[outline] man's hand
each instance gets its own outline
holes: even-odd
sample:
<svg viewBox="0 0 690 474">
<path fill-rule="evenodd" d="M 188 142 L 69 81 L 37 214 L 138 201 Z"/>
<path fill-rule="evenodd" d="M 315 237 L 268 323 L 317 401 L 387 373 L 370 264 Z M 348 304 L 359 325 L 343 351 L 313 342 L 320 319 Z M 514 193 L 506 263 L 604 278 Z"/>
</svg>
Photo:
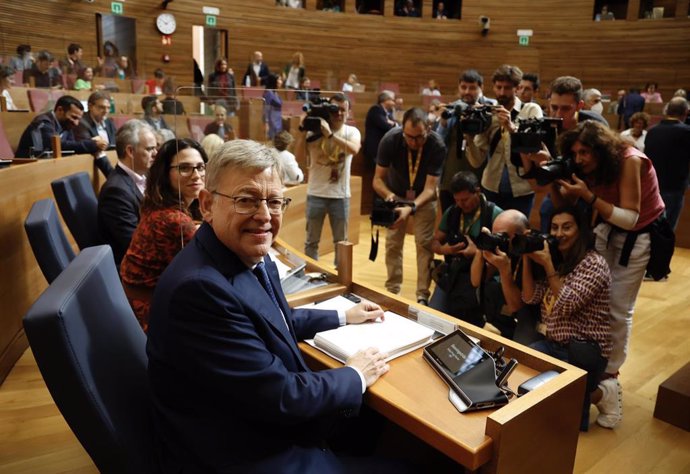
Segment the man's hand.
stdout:
<svg viewBox="0 0 690 474">
<path fill-rule="evenodd" d="M 329 138 L 333 132 L 331 130 L 330 126 L 326 120 L 322 118 L 320 118 L 321 126 L 321 132 L 324 138 Z"/>
<path fill-rule="evenodd" d="M 358 324 L 369 321 L 374 321 L 378 319 L 384 320 L 384 312 L 378 304 L 367 301 L 362 301 L 345 312 L 347 324 Z"/>
<path fill-rule="evenodd" d="M 445 255 L 457 255 L 461 253 L 468 245 L 464 242 L 460 242 L 450 245 L 452 244 L 447 243 L 442 246 L 442 253 Z"/>
<path fill-rule="evenodd" d="M 406 222 L 406 220 L 411 214 L 412 208 L 408 206 L 402 206 L 394 209 L 394 211 L 398 217 L 394 223 L 389 227 L 394 230 L 397 229 Z"/>
<path fill-rule="evenodd" d="M 495 252 L 483 250 L 482 255 L 487 262 L 498 270 L 500 274 L 505 274 L 506 271 L 510 273 L 511 264 L 510 259 L 506 253 L 497 248 Z"/>
<path fill-rule="evenodd" d="M 473 258 L 477 251 L 478 250 L 475 244 L 470 237 L 466 235 L 467 244 L 465 244 L 465 246 L 459 253 L 466 258 L 471 259 Z"/>
<path fill-rule="evenodd" d="M 98 148 L 99 151 L 104 151 L 108 148 L 109 144 L 107 140 L 100 136 L 95 136 L 91 138 L 96 144 Z"/>
<path fill-rule="evenodd" d="M 385 361 L 387 354 L 379 352 L 378 348 L 369 348 L 358 352 L 351 357 L 346 361 L 346 365 L 357 369 L 363 374 L 366 382 L 366 386 L 369 387 L 375 383 L 382 375 L 389 371 L 390 367 Z"/>
<path fill-rule="evenodd" d="M 511 119 L 511 115 L 509 110 L 504 107 L 500 105 L 495 108 L 493 113 L 496 115 L 500 125 L 504 129 L 511 133 L 513 133 L 518 129 L 513 123 Z"/>
</svg>

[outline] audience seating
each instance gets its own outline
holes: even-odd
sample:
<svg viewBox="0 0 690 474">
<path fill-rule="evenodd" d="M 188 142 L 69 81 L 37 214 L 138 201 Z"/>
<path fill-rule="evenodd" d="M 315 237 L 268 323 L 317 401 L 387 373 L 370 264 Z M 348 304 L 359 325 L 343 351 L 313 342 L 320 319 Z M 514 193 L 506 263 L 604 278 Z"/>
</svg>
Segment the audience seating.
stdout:
<svg viewBox="0 0 690 474">
<path fill-rule="evenodd" d="M 151 397 L 147 376 L 146 336 L 137 322 L 122 288 L 109 245 L 88 248 L 80 253 L 37 300 L 29 310 L 23 320 L 26 335 L 40 371 L 55 403 L 70 427 L 99 470 L 104 473 L 144 473 L 153 472 L 152 426 L 150 417 Z"/>
<path fill-rule="evenodd" d="M 399 83 L 391 82 L 381 82 L 379 88 L 379 92 L 386 90 L 393 92 L 396 94 L 400 94 L 400 88 Z"/>
<path fill-rule="evenodd" d="M 14 158 L 15 155 L 12 147 L 5 132 L 4 125 L 2 120 L 0 120 L 0 159 L 9 159 Z"/>
<path fill-rule="evenodd" d="M 109 115 L 109 117 L 112 121 L 116 129 L 116 130 L 120 128 L 129 120 L 137 118 L 141 118 L 142 117 L 137 117 L 131 114 L 112 114 L 114 115 Z"/>
<path fill-rule="evenodd" d="M 262 99 L 264 94 L 265 88 L 261 87 L 240 87 L 239 89 L 241 92 L 241 98 L 246 100 L 247 99 Z"/>
<path fill-rule="evenodd" d="M 31 110 L 38 113 L 42 113 L 53 109 L 55 101 L 56 101 L 66 93 L 61 90 L 56 90 L 36 88 L 31 88 L 27 90 Z"/>
<path fill-rule="evenodd" d="M 187 116 L 187 125 L 191 138 L 197 141 L 197 142 L 201 142 L 205 136 L 204 131 L 206 126 L 210 123 L 214 121 L 214 117 L 197 115 L 198 116 Z"/>
<path fill-rule="evenodd" d="M 52 199 L 42 199 L 33 204 L 25 221 L 24 225 L 33 253 L 42 272 L 50 285 L 76 256 L 64 232 Z"/>
<path fill-rule="evenodd" d="M 285 117 L 294 116 L 298 116 L 304 113 L 302 107 L 304 106 L 304 102 L 300 101 L 284 101 L 282 107 L 282 116 Z"/>
<path fill-rule="evenodd" d="M 97 217 L 98 213 L 98 200 L 87 172 L 79 172 L 51 182 L 51 186 L 60 212 L 66 224 L 80 249 L 102 244 L 98 229 Z"/>
</svg>

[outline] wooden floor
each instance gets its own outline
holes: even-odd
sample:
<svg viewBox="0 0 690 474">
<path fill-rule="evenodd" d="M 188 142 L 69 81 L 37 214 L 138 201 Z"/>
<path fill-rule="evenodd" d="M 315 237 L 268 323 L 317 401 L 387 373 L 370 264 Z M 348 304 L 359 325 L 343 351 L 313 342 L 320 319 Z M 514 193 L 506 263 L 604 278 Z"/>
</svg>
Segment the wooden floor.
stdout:
<svg viewBox="0 0 690 474">
<path fill-rule="evenodd" d="M 574 472 L 591 474 L 646 473 L 690 473 L 690 433 L 657 420 L 652 416 L 658 385 L 690 359 L 690 292 L 687 288 L 690 280 L 690 249 L 677 249 L 672 265 L 673 273 L 667 282 L 644 282 L 637 305 L 629 357 L 621 373 L 621 382 L 624 388 L 624 420 L 616 430 L 606 430 L 593 424 L 588 433 L 581 433 Z M 77 472 L 92 473 L 97 471 L 52 402 L 31 353 L 27 350 L 0 389 L 0 473 L 48 473 Z M 382 288 L 385 277 L 383 241 L 377 263 L 368 261 L 370 236 L 368 218 L 362 219 L 360 243 L 355 249 L 355 278 Z M 409 235 L 406 241 L 403 296 L 414 299 L 415 255 L 413 238 Z M 323 262 L 332 262 L 332 256 L 324 255 Z M 597 412 L 593 409 L 593 420 Z"/>
</svg>

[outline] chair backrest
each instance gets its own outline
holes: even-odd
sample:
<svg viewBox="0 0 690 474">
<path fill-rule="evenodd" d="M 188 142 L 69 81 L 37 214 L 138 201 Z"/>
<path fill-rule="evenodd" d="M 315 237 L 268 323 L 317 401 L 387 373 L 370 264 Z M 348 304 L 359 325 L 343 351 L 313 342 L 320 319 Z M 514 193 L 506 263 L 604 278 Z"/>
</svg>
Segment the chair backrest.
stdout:
<svg viewBox="0 0 690 474">
<path fill-rule="evenodd" d="M 50 285 L 76 256 L 64 232 L 52 199 L 42 199 L 33 204 L 25 221 L 24 225 L 32 250 L 41 270 Z"/>
<path fill-rule="evenodd" d="M 60 212 L 66 224 L 80 249 L 96 245 L 103 243 L 98 230 L 98 200 L 87 172 L 79 172 L 51 182 L 51 186 Z"/>
<path fill-rule="evenodd" d="M 201 142 L 205 136 L 204 131 L 207 125 L 215 120 L 214 117 L 208 116 L 198 116 L 188 115 L 187 118 L 187 124 L 191 138 L 192 138 L 198 142 Z"/>
<path fill-rule="evenodd" d="M 151 397 L 147 375 L 146 338 L 133 313 L 122 288 L 109 245 L 87 248 L 77 256 L 30 308 L 23 321 L 26 334 L 44 380 L 58 408 L 74 433 L 101 473 L 150 473 L 152 454 Z"/>
<path fill-rule="evenodd" d="M 3 122 L 0 118 L 0 159 L 12 159 L 15 155 L 4 128 Z"/>
<path fill-rule="evenodd" d="M 30 106 L 32 111 L 40 113 L 53 109 L 56 101 L 66 93 L 61 90 L 55 90 L 35 88 L 31 88 L 27 90 Z"/>
</svg>

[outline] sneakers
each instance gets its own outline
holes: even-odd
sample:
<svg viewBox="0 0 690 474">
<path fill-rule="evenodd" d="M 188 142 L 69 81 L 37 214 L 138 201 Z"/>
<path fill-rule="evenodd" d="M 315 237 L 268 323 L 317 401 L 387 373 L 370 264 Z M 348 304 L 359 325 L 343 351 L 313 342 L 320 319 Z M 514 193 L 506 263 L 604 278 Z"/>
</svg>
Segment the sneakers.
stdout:
<svg viewBox="0 0 690 474">
<path fill-rule="evenodd" d="M 603 394 L 602 398 L 598 404 L 596 405 L 600 412 L 596 421 L 599 425 L 605 428 L 612 429 L 622 420 L 622 388 L 617 378 L 610 378 L 602 380 L 598 385 Z"/>
<path fill-rule="evenodd" d="M 425 298 L 418 298 L 417 301 L 417 303 L 425 306 L 429 306 L 429 303 L 427 299 Z"/>
</svg>

